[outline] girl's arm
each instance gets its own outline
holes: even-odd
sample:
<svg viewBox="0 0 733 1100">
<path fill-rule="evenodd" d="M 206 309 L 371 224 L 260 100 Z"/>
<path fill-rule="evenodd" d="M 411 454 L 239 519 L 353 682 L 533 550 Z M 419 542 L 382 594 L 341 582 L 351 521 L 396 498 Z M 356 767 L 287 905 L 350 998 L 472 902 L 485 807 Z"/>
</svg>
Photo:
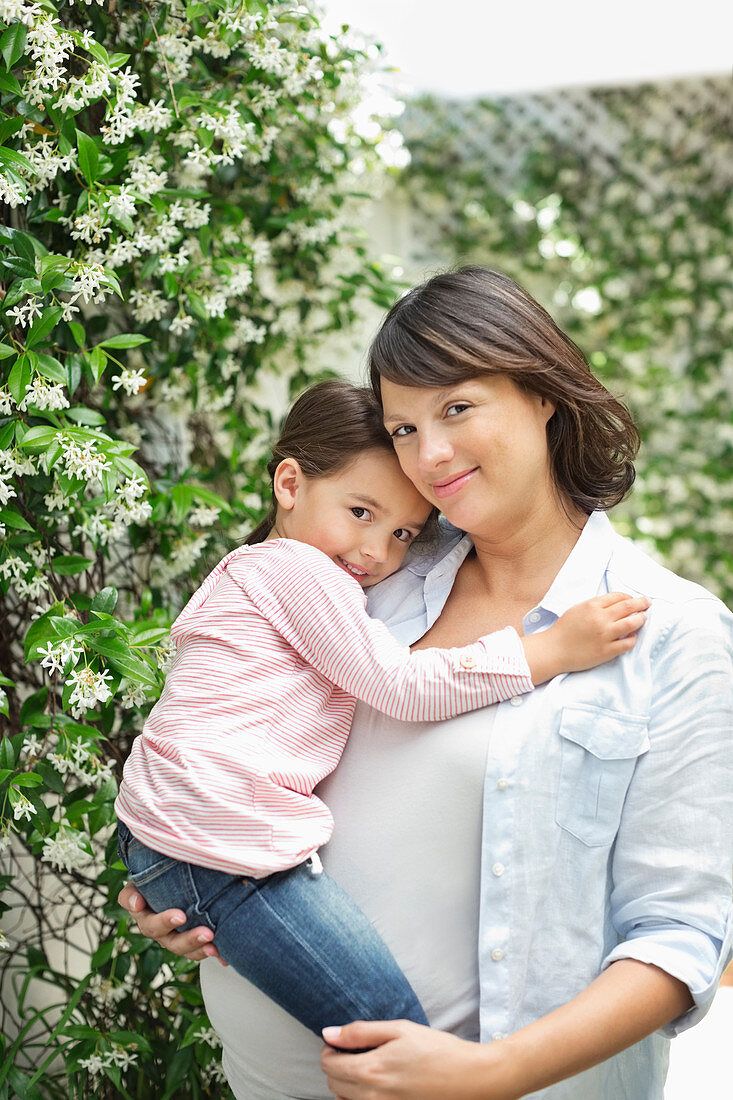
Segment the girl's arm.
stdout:
<svg viewBox="0 0 733 1100">
<path fill-rule="evenodd" d="M 322 1066 L 332 1092 L 346 1100 L 443 1100 L 516 1100 L 599 1064 L 677 1018 L 693 1005 L 688 986 L 656 967 L 628 959 L 613 964 L 571 1001 L 503 1040 L 479 1045 L 405 1021 L 358 1023 L 324 1030 L 324 1038 L 346 1050 L 376 1047 L 363 1054 L 342 1053 L 328 1046 L 322 1054 Z"/>
<path fill-rule="evenodd" d="M 634 639 L 627 636 L 642 624 L 638 609 L 647 602 L 605 597 L 591 602 L 589 626 L 581 612 L 569 626 L 561 620 L 544 634 L 525 640 L 532 664 L 528 664 L 519 638 L 512 628 L 486 636 L 466 647 L 450 649 L 427 649 L 413 653 L 398 644 L 384 624 L 366 615 L 363 593 L 356 582 L 317 549 L 294 540 L 279 540 L 251 547 L 251 553 L 233 559 L 227 571 L 267 621 L 306 662 L 342 690 L 394 718 L 409 721 L 437 721 L 532 690 L 532 665 L 539 683 L 561 671 L 591 667 L 631 648 Z M 579 630 L 580 644 L 571 644 Z"/>
</svg>

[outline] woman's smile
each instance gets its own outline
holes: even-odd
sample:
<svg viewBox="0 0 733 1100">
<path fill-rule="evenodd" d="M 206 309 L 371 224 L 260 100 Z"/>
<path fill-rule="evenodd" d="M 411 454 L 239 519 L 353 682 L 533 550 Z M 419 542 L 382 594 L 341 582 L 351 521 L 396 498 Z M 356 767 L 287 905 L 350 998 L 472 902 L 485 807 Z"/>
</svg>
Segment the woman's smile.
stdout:
<svg viewBox="0 0 733 1100">
<path fill-rule="evenodd" d="M 452 475 L 439 481 L 433 482 L 430 487 L 437 498 L 444 499 L 453 495 L 461 490 L 478 471 L 479 467 L 474 467 L 457 474 Z"/>
</svg>

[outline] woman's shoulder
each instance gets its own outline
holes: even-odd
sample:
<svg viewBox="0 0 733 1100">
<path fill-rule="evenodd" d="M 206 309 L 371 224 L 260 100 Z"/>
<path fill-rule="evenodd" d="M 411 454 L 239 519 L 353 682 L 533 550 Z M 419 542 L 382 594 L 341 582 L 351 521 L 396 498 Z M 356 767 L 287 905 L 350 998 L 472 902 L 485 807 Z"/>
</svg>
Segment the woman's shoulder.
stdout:
<svg viewBox="0 0 733 1100">
<path fill-rule="evenodd" d="M 720 635 L 730 647 L 733 643 L 733 614 L 720 599 L 701 584 L 682 577 L 652 558 L 643 547 L 626 537 L 616 534 L 607 572 L 610 589 L 643 594 L 652 602 L 657 623 L 667 628 L 700 629 Z"/>
</svg>

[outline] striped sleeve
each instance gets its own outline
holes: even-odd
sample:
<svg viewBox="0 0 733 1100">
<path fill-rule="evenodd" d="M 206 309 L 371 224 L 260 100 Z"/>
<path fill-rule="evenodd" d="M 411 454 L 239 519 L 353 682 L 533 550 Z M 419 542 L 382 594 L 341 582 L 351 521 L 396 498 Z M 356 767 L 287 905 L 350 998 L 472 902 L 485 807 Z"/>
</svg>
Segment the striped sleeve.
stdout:
<svg viewBox="0 0 733 1100">
<path fill-rule="evenodd" d="M 260 612 L 304 661 L 342 690 L 394 718 L 406 721 L 438 721 L 533 690 L 533 685 L 519 637 L 511 627 L 462 648 L 426 649 L 414 653 L 398 644 L 384 624 L 366 615 L 364 594 L 359 585 L 319 550 L 294 540 L 275 540 L 261 544 L 261 552 L 233 560 L 227 570 Z"/>
</svg>

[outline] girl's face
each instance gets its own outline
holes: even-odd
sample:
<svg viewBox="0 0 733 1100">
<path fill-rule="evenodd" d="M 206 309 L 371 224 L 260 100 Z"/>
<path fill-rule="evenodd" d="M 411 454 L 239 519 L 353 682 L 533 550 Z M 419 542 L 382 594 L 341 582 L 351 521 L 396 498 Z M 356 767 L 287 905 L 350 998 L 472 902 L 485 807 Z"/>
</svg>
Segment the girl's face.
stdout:
<svg viewBox="0 0 733 1100">
<path fill-rule="evenodd" d="M 381 386 L 385 426 L 392 436 L 402 469 L 425 497 L 445 514 L 455 526 L 493 542 L 504 540 L 540 512 L 554 495 L 546 432 L 546 426 L 555 409 L 547 400 L 521 390 L 503 375 L 485 375 L 441 389 L 400 385 L 383 380 Z"/>
<path fill-rule="evenodd" d="M 275 538 L 278 533 L 318 548 L 365 587 L 373 585 L 395 572 L 401 564 L 407 550 L 428 519 L 431 507 L 402 472 L 396 457 L 383 450 L 375 449 L 364 453 L 341 472 L 327 477 L 307 478 L 294 460 L 287 459 L 280 463 L 274 479 L 274 487 L 278 505 Z"/>
</svg>

